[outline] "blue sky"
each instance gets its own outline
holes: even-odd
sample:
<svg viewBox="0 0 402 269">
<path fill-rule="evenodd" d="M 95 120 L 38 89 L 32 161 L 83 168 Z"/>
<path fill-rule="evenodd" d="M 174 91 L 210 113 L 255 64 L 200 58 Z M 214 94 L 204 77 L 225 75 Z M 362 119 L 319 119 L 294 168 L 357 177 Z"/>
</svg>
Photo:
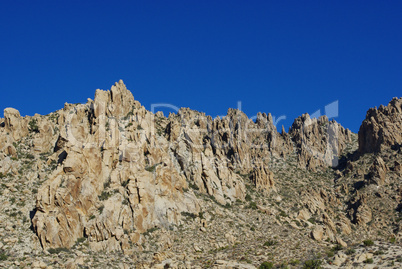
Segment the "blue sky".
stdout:
<svg viewBox="0 0 402 269">
<path fill-rule="evenodd" d="M 47 114 L 63 107 L 64 103 L 85 103 L 87 98 L 93 98 L 96 88 L 107 89 L 116 81 L 122 78 L 135 97 L 148 109 L 155 103 L 167 103 L 180 107 L 189 107 L 213 116 L 224 115 L 229 107 L 235 108 L 240 100 L 244 111 L 250 118 L 260 111 L 278 117 L 284 115 L 288 118 L 278 124 L 288 128 L 296 117 L 306 112 L 311 114 L 335 101 L 339 100 L 339 115 L 336 120 L 356 133 L 368 108 L 388 103 L 394 96 L 402 97 L 402 1 L 114 1 L 63 1 L 3 1 L 0 5 L 0 75 L 1 87 L 0 110 L 10 106 L 18 109 L 22 115 Z"/>
</svg>

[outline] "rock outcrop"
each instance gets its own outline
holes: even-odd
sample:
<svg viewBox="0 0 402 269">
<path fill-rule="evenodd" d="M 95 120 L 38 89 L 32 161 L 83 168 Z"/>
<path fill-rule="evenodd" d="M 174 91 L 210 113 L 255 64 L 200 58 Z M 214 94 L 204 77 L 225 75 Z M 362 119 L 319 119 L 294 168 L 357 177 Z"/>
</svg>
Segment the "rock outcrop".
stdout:
<svg viewBox="0 0 402 269">
<path fill-rule="evenodd" d="M 359 139 L 359 152 L 362 153 L 380 152 L 383 148 L 398 147 L 402 144 L 402 135 L 401 131 L 402 127 L 402 98 L 393 98 L 386 107 L 382 105 L 378 108 L 370 108 L 367 112 L 366 117 L 361 126 L 358 133 Z"/>
<path fill-rule="evenodd" d="M 304 261 L 310 254 L 328 252 L 328 243 L 354 247 L 362 242 L 362 238 L 401 240 L 402 187 L 400 181 L 402 161 L 400 136 L 401 99 L 393 99 L 388 106 L 370 110 L 359 134 L 360 154 L 356 154 L 358 136 L 324 116 L 317 119 L 305 114 L 295 120 L 288 134 L 283 128 L 279 134 L 270 114 L 258 113 L 255 120 L 249 119 L 241 110 L 229 109 L 226 116 L 214 118 L 185 107 L 165 118 L 162 112 L 152 113 L 144 108 L 120 80 L 107 91 L 97 90 L 94 99 L 82 104 L 65 104 L 63 109 L 44 116 L 38 115 L 22 117 L 16 109 L 7 108 L 0 122 L 0 207 L 0 259 L 10 259 L 5 266 L 68 267 L 82 266 L 131 268 L 135 264 L 137 268 L 257 267 L 274 255 L 277 268 L 290 261 L 290 257 Z M 327 262 L 340 264 L 349 262 L 341 252 Z M 111 259 L 109 252 L 116 252 L 116 259 Z M 361 263 L 361 254 L 356 253 L 355 257 Z"/>
<path fill-rule="evenodd" d="M 227 117 L 214 119 L 203 114 L 189 109 L 180 109 L 177 115 L 171 114 L 167 119 L 161 114 L 154 114 L 145 110 L 120 81 L 113 86 L 110 91 L 96 90 L 95 99 L 80 105 L 65 105 L 64 109 L 54 114 L 55 122 L 47 125 L 36 118 L 38 126 L 34 143 L 35 150 L 43 152 L 52 148 L 54 152 L 50 159 L 60 164 L 38 191 L 36 214 L 33 220 L 33 226 L 44 248 L 55 247 L 71 247 L 77 239 L 84 236 L 88 237 L 93 249 L 104 249 L 110 251 L 119 249 L 126 238 L 134 237 L 156 226 L 165 227 L 180 224 L 181 212 L 198 213 L 200 209 L 196 198 L 191 190 L 195 188 L 213 197 L 222 206 L 245 198 L 245 185 L 241 174 L 252 174 L 254 183 L 258 189 L 271 190 L 274 185 L 274 177 L 266 165 L 268 160 L 261 162 L 261 156 L 269 156 L 268 152 L 275 148 L 275 137 L 279 136 L 272 124 L 272 119 L 262 114 L 255 124 L 241 112 L 236 110 L 229 110 Z M 253 139 L 257 143 L 255 147 L 246 143 L 246 139 Z M 258 160 L 259 166 L 252 165 Z"/>
<path fill-rule="evenodd" d="M 19 111 L 13 108 L 7 108 L 4 110 L 5 124 L 5 129 L 6 131 L 11 133 L 14 140 L 17 141 L 28 134 L 28 124 L 27 119 L 22 118 L 20 115 Z"/>
<path fill-rule="evenodd" d="M 310 169 L 316 169 L 317 167 L 338 166 L 338 159 L 345 149 L 347 144 L 351 142 L 351 131 L 342 127 L 340 124 L 334 121 L 329 121 L 325 115 L 318 118 L 310 118 L 309 114 L 306 113 L 296 119 L 293 123 L 289 132 L 297 148 L 298 160 L 300 167 L 306 167 Z"/>
</svg>

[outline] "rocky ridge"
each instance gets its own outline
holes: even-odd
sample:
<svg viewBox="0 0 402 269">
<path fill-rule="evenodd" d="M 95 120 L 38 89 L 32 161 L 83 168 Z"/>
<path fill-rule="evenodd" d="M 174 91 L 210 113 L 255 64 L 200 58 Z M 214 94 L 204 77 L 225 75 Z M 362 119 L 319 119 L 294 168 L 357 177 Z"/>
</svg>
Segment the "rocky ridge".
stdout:
<svg viewBox="0 0 402 269">
<path fill-rule="evenodd" d="M 277 131 L 270 114 L 259 113 L 254 123 L 240 110 L 230 109 L 224 118 L 214 118 L 185 107 L 167 117 L 160 112 L 154 114 L 146 110 L 127 89 L 123 82 L 119 81 L 108 91 L 96 90 L 94 101 L 89 98 L 86 104 L 65 104 L 63 109 L 45 116 L 21 117 L 16 109 L 6 108 L 0 124 L 0 170 L 3 189 L 1 197 L 4 212 L 0 219 L 0 232 L 3 236 L 1 248 L 16 267 L 22 257 L 44 253 L 42 261 L 47 267 L 55 252 L 73 266 L 85 265 L 80 259 L 99 265 L 95 260 L 110 252 L 120 253 L 121 257 L 112 263 L 123 267 L 135 264 L 140 268 L 163 266 L 186 268 L 204 267 L 229 268 L 253 268 L 266 261 L 297 267 L 296 260 L 318 259 L 320 253 L 325 256 L 333 245 L 345 248 L 360 244 L 362 238 L 399 242 L 399 219 L 401 161 L 400 148 L 401 107 L 402 99 L 393 99 L 387 107 L 382 106 L 377 110 L 370 109 L 359 131 L 359 143 L 356 135 L 324 116 L 316 119 L 305 114 L 295 120 L 288 133 Z M 282 247 L 293 245 L 291 252 L 282 253 Z M 326 264 L 332 263 L 334 258 L 327 257 Z"/>
</svg>

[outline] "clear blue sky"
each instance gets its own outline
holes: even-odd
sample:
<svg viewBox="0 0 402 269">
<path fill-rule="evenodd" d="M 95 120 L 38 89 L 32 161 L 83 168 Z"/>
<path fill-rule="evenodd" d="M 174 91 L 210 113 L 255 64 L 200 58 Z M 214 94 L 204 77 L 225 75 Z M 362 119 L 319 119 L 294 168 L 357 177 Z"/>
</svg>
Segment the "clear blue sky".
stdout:
<svg viewBox="0 0 402 269">
<path fill-rule="evenodd" d="M 250 117 L 259 112 L 270 112 L 277 117 L 285 114 L 288 120 L 279 122 L 289 128 L 294 118 L 306 112 L 311 113 L 339 99 L 339 116 L 336 120 L 353 131 L 357 131 L 369 107 L 386 104 L 395 96 L 402 96 L 402 1 L 114 1 L 85 1 L 3 1 L 0 5 L 0 80 L 1 84 L 0 117 L 5 107 L 14 107 L 24 115 L 47 114 L 63 107 L 64 103 L 84 103 L 88 97 L 93 99 L 96 88 L 108 89 L 116 81 L 122 78 L 136 98 L 149 110 L 152 103 L 166 103 L 199 110 L 213 116 L 225 114 L 229 107 L 235 108 L 238 101 L 242 101 L 242 109 Z"/>
</svg>

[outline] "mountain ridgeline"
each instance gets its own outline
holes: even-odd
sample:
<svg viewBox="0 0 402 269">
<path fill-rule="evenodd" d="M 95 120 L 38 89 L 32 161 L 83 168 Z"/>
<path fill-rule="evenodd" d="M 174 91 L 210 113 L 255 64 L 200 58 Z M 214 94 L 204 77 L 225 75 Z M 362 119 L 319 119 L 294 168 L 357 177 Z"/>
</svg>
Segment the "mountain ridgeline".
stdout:
<svg viewBox="0 0 402 269">
<path fill-rule="evenodd" d="M 302 259 L 310 255 L 308 250 L 323 251 L 330 243 L 346 247 L 368 238 L 379 240 L 398 239 L 401 231 L 400 216 L 402 193 L 402 149 L 402 99 L 394 98 L 388 105 L 369 109 L 357 135 L 323 115 L 317 119 L 305 114 L 295 119 L 289 131 L 277 131 L 270 114 L 259 113 L 255 121 L 248 118 L 241 110 L 229 109 L 226 116 L 214 118 L 185 107 L 165 118 L 162 112 L 152 113 L 144 108 L 120 80 L 107 91 L 96 90 L 95 98 L 84 104 L 65 104 L 64 108 L 45 116 L 40 115 L 21 117 L 17 110 L 8 107 L 4 111 L 4 119 L 0 119 L 0 172 L 3 188 L 1 198 L 3 210 L 0 225 L 19 223 L 18 228 L 7 230 L 6 237 L 17 233 L 30 239 L 21 240 L 21 247 L 13 246 L 15 258 L 33 251 L 49 253 L 49 250 L 74 249 L 80 244 L 84 250 L 102 253 L 117 252 L 127 256 L 141 268 L 169 262 L 179 268 L 203 267 L 213 259 L 215 268 L 255 268 L 262 261 L 257 252 L 248 256 L 250 267 L 229 267 L 229 261 L 241 264 L 240 258 L 245 246 L 257 248 L 257 241 L 277 237 L 277 245 L 285 247 L 297 240 L 303 246 L 286 255 L 278 254 L 277 262 L 283 262 L 290 257 Z M 11 218 L 10 214 L 18 211 L 22 213 Z"/>
</svg>

